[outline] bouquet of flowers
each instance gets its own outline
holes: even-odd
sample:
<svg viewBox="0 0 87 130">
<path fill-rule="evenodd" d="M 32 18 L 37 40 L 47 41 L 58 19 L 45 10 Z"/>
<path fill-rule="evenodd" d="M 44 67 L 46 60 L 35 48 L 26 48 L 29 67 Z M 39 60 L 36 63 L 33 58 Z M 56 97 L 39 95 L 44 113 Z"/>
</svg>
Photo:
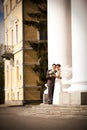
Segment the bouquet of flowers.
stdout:
<svg viewBox="0 0 87 130">
<path fill-rule="evenodd" d="M 50 70 L 49 73 L 50 76 L 55 76 L 55 71 L 54 70 Z"/>
</svg>

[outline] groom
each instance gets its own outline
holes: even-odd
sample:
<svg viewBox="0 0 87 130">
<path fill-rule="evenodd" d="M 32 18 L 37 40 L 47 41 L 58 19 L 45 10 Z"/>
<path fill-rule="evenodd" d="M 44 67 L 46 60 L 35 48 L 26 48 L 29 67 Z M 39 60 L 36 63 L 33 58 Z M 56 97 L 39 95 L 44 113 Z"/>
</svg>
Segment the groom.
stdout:
<svg viewBox="0 0 87 130">
<path fill-rule="evenodd" d="M 53 96 L 54 88 L 55 80 L 56 66 L 55 64 L 52 64 L 52 69 L 48 70 L 47 73 L 46 77 L 47 79 L 48 93 L 48 104 L 52 104 L 53 100 Z"/>
</svg>

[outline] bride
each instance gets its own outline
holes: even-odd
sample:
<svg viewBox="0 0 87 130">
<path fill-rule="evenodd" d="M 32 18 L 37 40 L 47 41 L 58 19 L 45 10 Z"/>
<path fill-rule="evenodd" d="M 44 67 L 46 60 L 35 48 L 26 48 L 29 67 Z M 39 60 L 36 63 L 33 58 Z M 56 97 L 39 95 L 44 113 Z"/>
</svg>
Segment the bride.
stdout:
<svg viewBox="0 0 87 130">
<path fill-rule="evenodd" d="M 53 104 L 57 104 L 58 106 L 59 102 L 59 97 L 61 90 L 62 92 L 62 88 L 61 75 L 61 65 L 59 64 L 57 64 L 56 67 L 57 72 L 56 73 L 55 85 L 54 89 L 53 100 Z"/>
</svg>

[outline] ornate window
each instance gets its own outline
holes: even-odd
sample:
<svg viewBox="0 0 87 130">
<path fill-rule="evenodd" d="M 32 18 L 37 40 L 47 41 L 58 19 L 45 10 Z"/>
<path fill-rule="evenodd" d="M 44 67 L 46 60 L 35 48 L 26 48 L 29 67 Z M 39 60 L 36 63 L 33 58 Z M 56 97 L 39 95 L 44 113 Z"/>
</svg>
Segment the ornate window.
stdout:
<svg viewBox="0 0 87 130">
<path fill-rule="evenodd" d="M 16 43 L 18 43 L 18 24 L 16 24 Z"/>
<path fill-rule="evenodd" d="M 9 100 L 9 93 L 7 93 L 7 100 Z"/>
<path fill-rule="evenodd" d="M 19 100 L 19 92 L 17 92 L 17 100 Z"/>
<path fill-rule="evenodd" d="M 7 64 L 7 73 L 6 78 L 7 76 L 6 80 L 7 78 L 7 87 L 9 87 L 9 66 Z"/>
<path fill-rule="evenodd" d="M 10 0 L 10 10 L 12 10 L 12 0 Z"/>
<path fill-rule="evenodd" d="M 6 43 L 8 46 L 8 32 L 6 32 Z"/>
<path fill-rule="evenodd" d="M 6 17 L 8 14 L 8 5 L 6 5 Z"/>
<path fill-rule="evenodd" d="M 19 81 L 19 61 L 17 59 L 16 64 L 16 73 L 17 81 Z"/>
<path fill-rule="evenodd" d="M 12 44 L 13 46 L 13 40 L 14 42 L 13 35 L 13 28 L 12 31 L 11 36 L 12 34 L 11 38 Z"/>
</svg>

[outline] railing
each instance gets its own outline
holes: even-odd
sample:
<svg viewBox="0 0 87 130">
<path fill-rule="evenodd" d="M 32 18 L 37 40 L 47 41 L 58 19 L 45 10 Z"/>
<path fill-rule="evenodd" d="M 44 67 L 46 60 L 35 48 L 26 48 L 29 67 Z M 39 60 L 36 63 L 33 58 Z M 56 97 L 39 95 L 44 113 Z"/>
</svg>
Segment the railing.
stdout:
<svg viewBox="0 0 87 130">
<path fill-rule="evenodd" d="M 2 49 L 1 55 L 3 59 L 4 58 L 8 59 L 13 58 L 13 46 L 9 45 L 4 45 Z"/>
</svg>

